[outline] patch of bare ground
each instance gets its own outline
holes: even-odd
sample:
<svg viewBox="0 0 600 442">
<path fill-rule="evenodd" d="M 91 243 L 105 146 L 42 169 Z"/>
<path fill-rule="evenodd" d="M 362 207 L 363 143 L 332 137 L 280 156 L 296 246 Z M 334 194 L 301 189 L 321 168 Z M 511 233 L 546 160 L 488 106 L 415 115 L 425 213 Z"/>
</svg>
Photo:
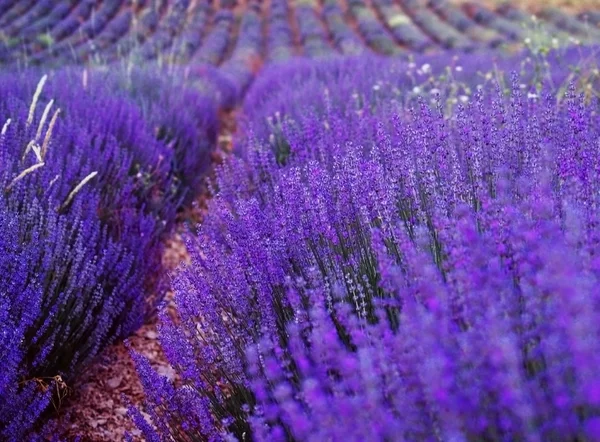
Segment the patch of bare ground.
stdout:
<svg viewBox="0 0 600 442">
<path fill-rule="evenodd" d="M 126 432 L 131 434 L 136 441 L 142 441 L 139 430 L 134 426 L 127 413 L 127 400 L 136 405 L 143 404 L 144 392 L 125 344 L 121 342 L 108 347 L 69 387 L 70 393 L 63 401 L 58 411 L 49 423 L 56 428 L 57 436 L 66 441 L 72 441 L 79 437 L 82 442 L 102 442 L 123 441 Z M 132 349 L 146 357 L 157 372 L 172 380 L 176 380 L 176 374 L 168 363 L 160 345 L 157 330 L 157 318 L 153 317 L 128 340 Z M 213 155 L 213 164 L 220 164 L 231 153 L 233 136 L 236 129 L 236 111 L 221 112 L 221 126 L 217 149 Z M 174 271 L 183 262 L 189 259 L 183 239 L 184 226 L 180 225 L 178 230 L 166 243 L 163 262 L 168 271 Z M 196 223 L 202 219 L 206 212 L 209 195 L 205 192 L 199 196 L 195 204 L 182 214 L 182 218 Z M 168 308 L 173 308 L 173 292 L 167 292 L 166 297 Z"/>
<path fill-rule="evenodd" d="M 73 440 L 78 437 L 87 442 L 122 441 L 126 432 L 139 437 L 139 432 L 129 419 L 127 412 L 127 404 L 124 397 L 136 404 L 142 403 L 144 396 L 143 390 L 125 346 L 121 343 L 110 347 L 80 376 L 72 388 L 73 392 L 61 409 L 55 420 L 62 439 Z M 130 340 L 131 346 L 137 351 L 147 357 L 158 372 L 174 379 L 175 374 L 166 362 L 158 341 L 155 324 L 149 324 L 142 327 Z"/>
<path fill-rule="evenodd" d="M 78 437 L 87 442 L 122 441 L 127 431 L 134 436 L 139 436 L 139 432 L 130 420 L 127 413 L 127 401 L 136 404 L 142 404 L 144 397 L 144 392 L 125 344 L 121 342 L 109 347 L 90 364 L 70 388 L 70 394 L 63 402 L 53 420 L 60 437 L 65 440 L 74 440 Z M 156 327 L 156 318 L 154 317 L 129 338 L 129 343 L 134 350 L 148 358 L 154 368 L 160 373 L 174 380 L 176 375 L 167 362 L 159 342 Z M 174 269 L 178 264 L 187 259 L 187 253 L 180 234 L 175 234 L 167 242 L 163 260 L 168 269 Z M 172 301 L 173 294 L 169 291 L 166 295 L 166 301 Z"/>
</svg>

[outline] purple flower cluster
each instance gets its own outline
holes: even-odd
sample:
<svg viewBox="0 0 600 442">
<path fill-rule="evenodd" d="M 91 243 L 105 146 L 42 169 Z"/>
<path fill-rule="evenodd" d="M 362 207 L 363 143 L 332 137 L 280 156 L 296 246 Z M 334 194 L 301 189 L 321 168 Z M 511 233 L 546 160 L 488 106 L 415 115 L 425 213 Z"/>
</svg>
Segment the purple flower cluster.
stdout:
<svg viewBox="0 0 600 442">
<path fill-rule="evenodd" d="M 155 307 L 164 292 L 165 276 L 161 261 L 163 240 L 173 226 L 178 209 L 190 199 L 198 184 L 216 137 L 217 125 L 214 105 L 191 92 L 165 86 L 150 75 L 133 72 L 130 76 L 75 69 L 52 74 L 48 79 L 33 71 L 0 77 L 0 225 L 0 409 L 0 439 L 10 441 L 30 440 L 30 432 L 42 413 L 65 393 L 63 381 L 69 383 L 75 374 L 107 345 L 130 334 Z M 165 106 L 194 107 L 194 113 L 178 120 L 163 112 Z"/>
<path fill-rule="evenodd" d="M 322 60 L 318 65 L 300 60 L 290 61 L 283 66 L 266 67 L 244 100 L 245 113 L 253 116 L 244 125 L 247 136 L 267 139 L 278 157 L 289 150 L 289 144 L 279 136 L 281 124 L 287 125 L 287 131 L 302 139 L 298 146 L 311 146 L 323 144 L 323 151 L 332 151 L 320 140 L 312 138 L 314 121 L 307 108 L 324 115 L 331 106 L 343 114 L 359 111 L 364 105 L 374 109 L 384 106 L 402 106 L 420 96 L 430 104 L 441 98 L 446 113 L 458 103 L 469 101 L 478 88 L 498 80 L 506 91 L 511 78 L 505 73 L 515 69 L 520 75 L 522 92 L 534 98 L 539 97 L 538 90 L 546 84 L 557 90 L 568 87 L 568 80 L 582 78 L 581 87 L 594 86 L 587 91 L 597 90 L 600 75 L 592 74 L 599 68 L 597 48 L 574 48 L 554 51 L 542 57 L 525 51 L 513 57 L 499 52 L 490 52 L 486 55 L 447 51 L 441 54 L 420 55 L 407 62 L 391 61 L 383 57 L 363 57 L 352 60 Z M 240 156 L 246 156 L 246 150 L 243 142 L 235 146 Z M 335 77 L 335 87 L 331 88 L 323 81 Z M 296 106 L 297 102 L 308 103 L 304 106 Z"/>
<path fill-rule="evenodd" d="M 35 382 L 19 385 L 23 375 L 22 367 L 26 360 L 26 350 L 19 345 L 25 338 L 26 333 L 40 313 L 41 287 L 34 281 L 27 280 L 30 270 L 26 268 L 29 253 L 36 254 L 34 244 L 19 245 L 18 218 L 5 207 L 7 202 L 2 194 L 0 213 L 0 269 L 5 276 L 0 281 L 0 355 L 2 362 L 2 371 L 0 377 L 0 434 L 5 439 L 23 440 L 25 431 L 29 430 L 50 402 L 50 392 L 40 393 Z M 14 309 L 20 309 L 23 315 L 16 315 Z M 35 235 L 39 237 L 43 230 L 39 228 Z"/>
</svg>

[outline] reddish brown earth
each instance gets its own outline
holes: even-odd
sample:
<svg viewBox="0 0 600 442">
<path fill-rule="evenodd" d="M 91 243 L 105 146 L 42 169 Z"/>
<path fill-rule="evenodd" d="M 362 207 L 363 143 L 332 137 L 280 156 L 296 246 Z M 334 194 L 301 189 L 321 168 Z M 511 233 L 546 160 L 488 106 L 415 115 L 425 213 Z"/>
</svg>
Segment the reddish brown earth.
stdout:
<svg viewBox="0 0 600 442">
<path fill-rule="evenodd" d="M 135 436 L 140 434 L 127 416 L 127 405 L 124 399 L 125 395 L 134 405 L 143 402 L 144 394 L 127 350 L 123 344 L 118 344 L 107 349 L 85 372 L 71 388 L 73 392 L 60 409 L 55 419 L 61 430 L 60 435 L 67 440 L 73 440 L 79 435 L 85 442 L 122 441 L 126 431 Z M 137 351 L 147 357 L 158 372 L 168 377 L 174 378 L 174 372 L 166 362 L 157 339 L 156 325 L 152 323 L 142 327 L 130 340 L 131 346 Z"/>
</svg>

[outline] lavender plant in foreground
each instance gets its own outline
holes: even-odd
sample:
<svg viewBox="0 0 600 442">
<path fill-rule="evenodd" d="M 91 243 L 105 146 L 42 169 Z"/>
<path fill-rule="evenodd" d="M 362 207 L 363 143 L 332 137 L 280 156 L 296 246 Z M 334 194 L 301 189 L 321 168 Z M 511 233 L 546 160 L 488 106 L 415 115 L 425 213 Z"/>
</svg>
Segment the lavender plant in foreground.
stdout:
<svg viewBox="0 0 600 442">
<path fill-rule="evenodd" d="M 173 226 L 177 210 L 194 189 L 184 187 L 197 182 L 198 175 L 186 177 L 188 166 L 202 164 L 205 153 L 199 140 L 193 160 L 177 143 L 187 143 L 200 129 L 197 119 L 192 127 L 167 121 L 155 110 L 152 96 L 143 106 L 116 86 L 117 80 L 98 73 L 72 71 L 55 73 L 45 87 L 46 76 L 36 85 L 36 73 L 21 73 L 17 80 L 8 74 L 0 78 L 0 120 L 4 121 L 0 134 L 0 271 L 0 354 L 3 366 L 0 381 L 0 439 L 10 441 L 35 440 L 31 432 L 42 414 L 51 406 L 58 408 L 74 375 L 106 346 L 131 334 L 154 308 L 164 292 L 164 270 L 161 263 L 162 241 Z M 153 133 L 154 125 L 160 123 L 159 131 L 174 131 L 166 134 Z"/>
<path fill-rule="evenodd" d="M 314 93 L 302 118 L 307 131 L 299 132 L 291 121 L 282 121 L 279 134 L 289 144 L 290 154 L 286 167 L 279 166 L 266 137 L 255 135 L 245 146 L 246 160 L 234 159 L 219 171 L 218 190 L 206 220 L 190 243 L 191 263 L 175 281 L 177 319 L 163 311 L 160 333 L 165 352 L 181 378 L 177 388 L 156 374 L 142 357 L 133 354 L 147 393 L 149 422 L 134 408 L 131 413 L 147 440 L 455 440 L 596 440 L 600 423 L 598 361 L 599 350 L 598 189 L 600 123 L 596 102 L 589 105 L 571 89 L 559 105 L 552 94 L 527 95 L 514 75 L 507 96 L 500 87 L 485 87 L 446 118 L 442 104 L 417 100 L 404 107 L 392 99 L 386 105 L 341 108 L 334 100 L 339 73 L 321 73 L 320 87 L 330 93 Z"/>
<path fill-rule="evenodd" d="M 3 278 L 0 282 L 0 355 L 2 359 L 2 375 L 0 375 L 0 409 L 1 435 L 5 438 L 23 437 L 20 428 L 29 429 L 50 402 L 50 392 L 41 395 L 34 383 L 28 383 L 22 388 L 17 384 L 22 374 L 22 366 L 25 356 L 23 350 L 14 344 L 22 341 L 27 330 L 39 313 L 39 287 L 25 279 L 27 272 L 18 250 L 23 247 L 18 243 L 17 218 L 7 210 L 3 196 L 1 200 L 0 222 L 1 233 L 0 240 L 0 269 L 3 275 L 11 275 L 13 279 Z M 24 303 L 26 315 L 17 319 L 11 309 Z M 17 300 L 7 297 L 12 290 L 19 294 Z"/>
</svg>

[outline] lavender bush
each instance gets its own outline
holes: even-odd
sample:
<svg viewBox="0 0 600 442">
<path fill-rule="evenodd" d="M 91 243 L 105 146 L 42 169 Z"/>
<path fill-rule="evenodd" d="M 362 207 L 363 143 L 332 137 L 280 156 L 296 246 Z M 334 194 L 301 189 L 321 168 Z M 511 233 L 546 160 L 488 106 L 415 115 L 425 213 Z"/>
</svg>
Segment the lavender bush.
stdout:
<svg viewBox="0 0 600 442">
<path fill-rule="evenodd" d="M 598 261 L 598 141 L 600 133 L 597 99 L 590 103 L 571 88 L 558 100 L 549 86 L 535 94 L 521 87 L 522 78 L 514 74 L 506 86 L 486 84 L 445 116 L 445 102 L 420 98 L 401 99 L 372 73 L 382 73 L 368 58 L 361 70 L 359 61 L 308 68 L 293 78 L 288 70 L 281 71 L 281 83 L 271 82 L 271 95 L 257 91 L 248 127 L 271 127 L 270 131 L 255 131 L 240 148 L 245 159 L 234 159 L 221 169 L 208 216 L 190 243 L 191 263 L 175 281 L 177 317 L 162 312 L 160 332 L 164 350 L 181 378 L 176 387 L 156 374 L 141 356 L 133 354 L 147 393 L 148 422 L 135 407 L 130 412 L 148 440 L 596 440 L 600 423 L 598 385 Z M 301 82 L 305 108 L 286 109 L 265 124 L 265 112 L 284 102 Z M 274 139 L 288 147 L 287 164 L 282 168 L 273 148 Z M 347 103 L 352 83 L 359 101 Z"/>
<path fill-rule="evenodd" d="M 209 67 L 203 74 L 194 77 L 193 87 L 186 86 L 185 82 L 191 80 L 183 69 L 149 69 L 134 69 L 126 75 L 113 75 L 106 81 L 117 80 L 116 88 L 131 97 L 142 112 L 142 117 L 152 129 L 154 137 L 167 147 L 172 157 L 169 173 L 176 183 L 178 201 L 177 208 L 190 204 L 201 188 L 205 174 L 210 164 L 210 156 L 216 144 L 219 126 L 218 119 L 218 107 L 227 105 L 231 100 L 233 86 L 218 72 L 212 72 Z M 186 109 L 186 112 L 173 112 L 173 109 Z"/>
<path fill-rule="evenodd" d="M 36 73 L 25 73 L 18 77 L 5 75 L 0 78 L 0 120 L 4 121 L 0 134 L 0 216 L 2 220 L 0 276 L 0 353 L 2 364 L 0 383 L 0 439 L 11 441 L 33 440 L 29 432 L 51 403 L 57 408 L 73 376 L 108 344 L 131 334 L 154 308 L 164 292 L 164 272 L 161 262 L 163 240 L 173 226 L 177 211 L 193 191 L 211 148 L 209 139 L 189 143 L 203 130 L 214 131 L 215 117 L 205 119 L 206 123 L 167 120 L 154 100 L 165 98 L 146 95 L 147 102 L 136 104 L 136 90 L 116 87 L 119 81 L 102 74 L 85 71 L 66 71 L 41 80 Z M 139 87 L 152 85 L 140 76 Z M 195 148 L 194 157 L 182 149 Z M 196 112 L 212 112 L 211 107 L 204 107 Z M 192 103 L 191 95 L 179 95 Z"/>
</svg>

